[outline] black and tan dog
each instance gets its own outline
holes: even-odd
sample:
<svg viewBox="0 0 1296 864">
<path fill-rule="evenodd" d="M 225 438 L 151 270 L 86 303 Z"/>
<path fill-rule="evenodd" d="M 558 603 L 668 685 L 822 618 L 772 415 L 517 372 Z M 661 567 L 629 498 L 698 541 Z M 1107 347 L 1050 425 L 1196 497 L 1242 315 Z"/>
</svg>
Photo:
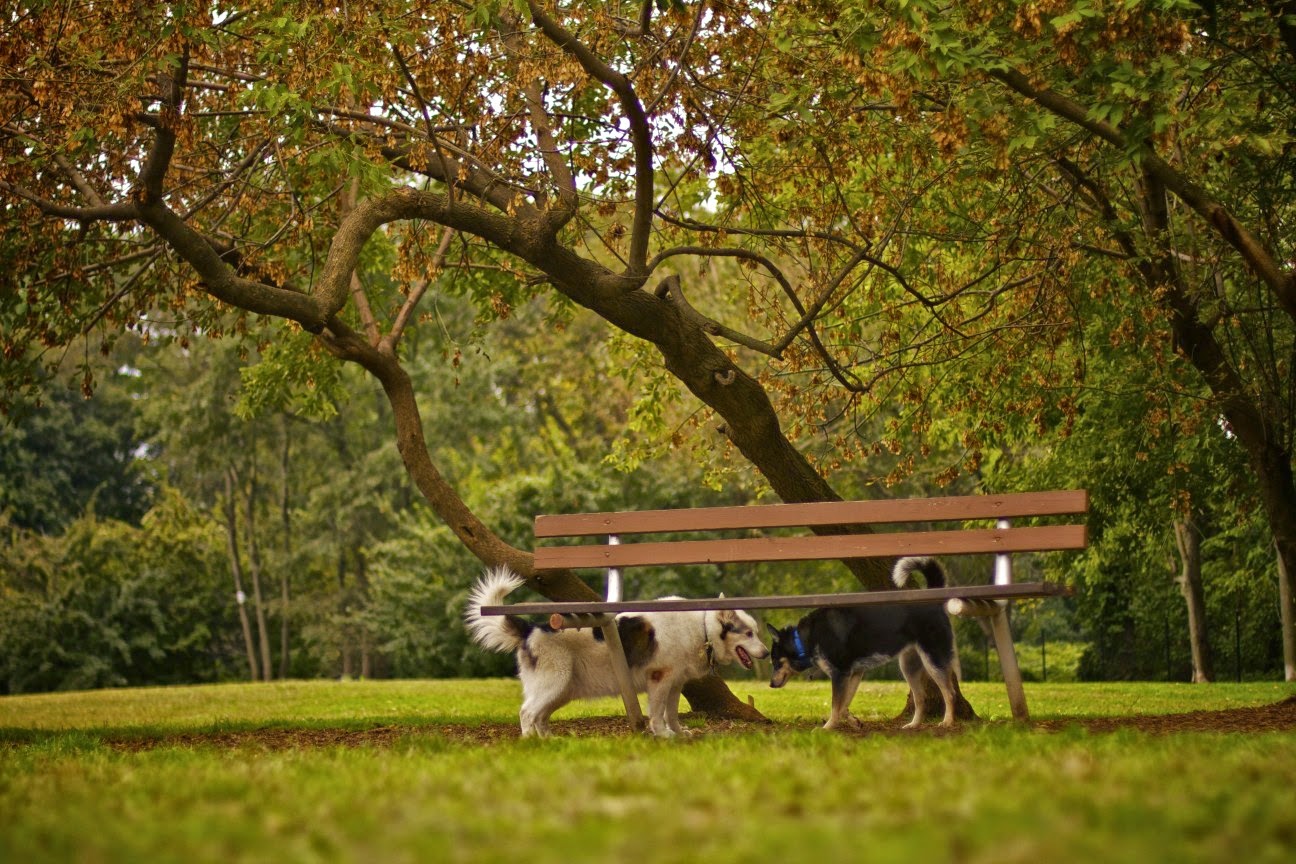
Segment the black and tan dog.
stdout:
<svg viewBox="0 0 1296 864">
<path fill-rule="evenodd" d="M 942 692 L 945 710 L 941 726 L 953 726 L 955 715 L 954 637 L 943 603 L 821 608 L 809 613 L 793 626 L 773 631 L 771 687 L 781 688 L 791 677 L 814 666 L 829 676 L 832 688 L 832 707 L 825 729 L 860 725 L 848 709 L 865 672 L 899 655 L 900 667 L 913 695 L 914 715 L 905 728 L 917 727 L 924 719 L 923 699 L 917 691 L 924 666 Z M 922 571 L 928 587 L 943 587 L 946 583 L 945 571 L 934 558 L 900 558 L 891 574 L 896 586 L 904 586 L 913 571 Z"/>
</svg>

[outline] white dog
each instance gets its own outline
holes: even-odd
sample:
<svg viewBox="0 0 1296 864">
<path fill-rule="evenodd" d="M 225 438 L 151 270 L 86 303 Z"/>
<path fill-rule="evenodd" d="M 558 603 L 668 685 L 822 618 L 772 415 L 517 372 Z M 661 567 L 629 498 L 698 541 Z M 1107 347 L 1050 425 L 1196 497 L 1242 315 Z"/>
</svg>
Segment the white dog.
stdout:
<svg viewBox="0 0 1296 864">
<path fill-rule="evenodd" d="M 515 652 L 524 695 L 519 718 L 523 735 L 547 735 L 549 718 L 559 708 L 576 699 L 619 694 L 602 630 L 554 630 L 546 624 L 537 625 L 513 615 L 483 617 L 479 612 L 483 605 L 500 605 L 505 597 L 525 581 L 504 567 L 488 570 L 470 594 L 464 615 L 469 634 L 481 647 L 498 652 Z M 678 708 L 684 683 L 708 675 L 714 666 L 736 661 L 751 670 L 753 658 L 764 659 L 770 653 L 757 634 L 757 622 L 745 612 L 735 610 L 678 612 L 624 613 L 615 618 L 636 691 L 648 693 L 649 727 L 655 736 L 670 737 L 685 733 L 678 719 Z"/>
</svg>

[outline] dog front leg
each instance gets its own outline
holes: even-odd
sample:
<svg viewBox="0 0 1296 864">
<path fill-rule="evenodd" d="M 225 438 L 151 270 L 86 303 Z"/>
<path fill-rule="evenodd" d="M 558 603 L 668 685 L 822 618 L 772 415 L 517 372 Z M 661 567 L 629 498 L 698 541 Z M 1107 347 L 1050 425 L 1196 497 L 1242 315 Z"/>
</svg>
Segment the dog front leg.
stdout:
<svg viewBox="0 0 1296 864">
<path fill-rule="evenodd" d="M 677 733 L 672 727 L 669 720 L 670 702 L 672 687 L 668 670 L 649 670 L 646 687 L 649 712 L 649 729 L 654 736 L 664 738 L 674 737 Z"/>
<path fill-rule="evenodd" d="M 829 730 L 845 727 L 858 728 L 860 722 L 849 714 L 850 701 L 859 685 L 860 676 L 856 674 L 845 674 L 834 672 L 830 677 L 832 690 L 832 703 L 830 716 L 823 728 Z"/>
<path fill-rule="evenodd" d="M 846 685 L 846 690 L 843 696 L 842 720 L 852 729 L 861 729 L 862 723 L 851 712 L 851 705 L 862 680 L 863 672 L 849 675 Z"/>
</svg>

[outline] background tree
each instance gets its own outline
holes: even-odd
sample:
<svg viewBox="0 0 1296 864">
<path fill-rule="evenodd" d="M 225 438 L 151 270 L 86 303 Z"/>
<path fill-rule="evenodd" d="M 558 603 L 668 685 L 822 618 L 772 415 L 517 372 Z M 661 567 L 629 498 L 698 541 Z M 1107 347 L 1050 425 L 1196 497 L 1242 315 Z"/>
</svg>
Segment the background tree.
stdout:
<svg viewBox="0 0 1296 864">
<path fill-rule="evenodd" d="M 220 532 L 172 490 L 164 490 L 139 527 L 86 514 L 73 522 L 57 538 L 25 531 L 0 520 L 0 528 L 7 536 L 0 551 L 0 692 L 9 693 L 130 685 L 188 683 L 228 679 L 237 669 L 241 651 L 224 573 Z"/>
<path fill-rule="evenodd" d="M 1292 209 L 1292 26 L 1282 5 L 1151 3 L 1115 8 L 1083 0 L 1011 6 L 861 3 L 819 12 L 849 39 L 856 82 L 906 117 L 931 114 L 935 142 L 952 168 L 978 166 L 987 184 L 959 186 L 1001 202 L 975 235 L 992 260 L 1026 262 L 1025 279 L 1081 290 L 1049 292 L 1067 304 L 1050 307 L 1059 322 L 1085 320 L 1110 305 L 1128 310 L 1110 338 L 1137 347 L 1135 358 L 1162 380 L 1185 363 L 1210 399 L 1203 408 L 1218 415 L 1245 453 L 1257 496 L 1288 572 L 1296 544 L 1296 488 L 1293 484 L 1293 357 L 1296 335 L 1290 239 L 1282 228 Z"/>
<path fill-rule="evenodd" d="M 60 387 L 50 388 L 43 405 L 31 409 L 21 421 L 0 434 L 0 475 L 6 479 L 0 486 L 0 511 L 8 511 L 12 525 L 49 534 L 59 533 L 90 509 L 102 517 L 137 524 L 152 502 L 156 481 L 145 470 L 146 464 L 135 457 L 145 443 L 147 431 L 137 429 L 128 374 L 112 372 L 103 378 L 98 399 L 91 400 Z"/>
</svg>

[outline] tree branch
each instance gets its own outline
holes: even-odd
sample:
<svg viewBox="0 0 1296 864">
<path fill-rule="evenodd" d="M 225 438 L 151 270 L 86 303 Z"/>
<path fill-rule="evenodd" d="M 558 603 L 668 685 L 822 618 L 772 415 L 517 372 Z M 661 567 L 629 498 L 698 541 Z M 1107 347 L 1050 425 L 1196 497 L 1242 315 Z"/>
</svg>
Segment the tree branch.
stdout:
<svg viewBox="0 0 1296 864">
<path fill-rule="evenodd" d="M 1221 204 L 1159 156 L 1149 146 L 1143 146 L 1139 158 L 1144 169 L 1206 221 L 1223 240 L 1237 251 L 1252 270 L 1274 293 L 1285 313 L 1296 322 L 1296 278 L 1281 265 L 1256 237 Z M 1048 111 L 1085 129 L 1112 146 L 1124 148 L 1129 144 L 1120 130 L 1104 122 L 1091 119 L 1083 106 L 1053 90 L 1037 87 L 1023 74 L 1015 70 L 992 70 L 989 74 L 1019 94 L 1036 102 Z"/>
<path fill-rule="evenodd" d="M 524 86 L 523 91 L 532 128 L 535 134 L 541 157 L 553 180 L 560 207 L 550 211 L 552 228 L 555 232 L 573 218 L 578 208 L 578 193 L 575 179 L 557 144 L 553 131 L 552 120 L 544 105 L 543 89 L 539 78 L 530 78 Z M 520 32 L 512 20 L 505 18 L 500 29 L 502 42 L 507 50 L 515 59 L 519 57 Z"/>
<path fill-rule="evenodd" d="M 399 311 L 386 339 L 392 347 L 399 343 L 407 326 L 431 282 L 427 277 L 417 283 Z M 455 234 L 455 230 L 447 227 L 443 232 L 429 269 L 439 270 L 443 267 L 448 248 Z"/>
<path fill-rule="evenodd" d="M 573 56 L 590 75 L 613 91 L 620 102 L 629 125 L 635 160 L 635 201 L 626 274 L 640 284 L 647 276 L 647 256 L 654 202 L 653 144 L 647 116 L 628 78 L 605 63 L 588 48 L 543 11 L 534 0 L 527 0 L 533 21 L 549 39 L 563 51 Z"/>
<path fill-rule="evenodd" d="M 86 207 L 59 204 L 45 199 L 26 189 L 14 185 L 6 181 L 0 180 L 0 189 L 32 204 L 43 214 L 50 217 L 85 223 L 100 221 L 116 222 L 131 221 L 138 217 L 138 210 L 134 202 L 126 202 Z"/>
<path fill-rule="evenodd" d="M 188 70 L 189 48 L 187 44 L 176 62 L 176 68 L 160 75 L 163 92 L 155 130 L 153 145 L 138 176 L 134 195 L 145 204 L 161 200 L 164 193 L 164 178 L 170 166 L 176 143 L 176 128 L 180 121 Z"/>
</svg>

